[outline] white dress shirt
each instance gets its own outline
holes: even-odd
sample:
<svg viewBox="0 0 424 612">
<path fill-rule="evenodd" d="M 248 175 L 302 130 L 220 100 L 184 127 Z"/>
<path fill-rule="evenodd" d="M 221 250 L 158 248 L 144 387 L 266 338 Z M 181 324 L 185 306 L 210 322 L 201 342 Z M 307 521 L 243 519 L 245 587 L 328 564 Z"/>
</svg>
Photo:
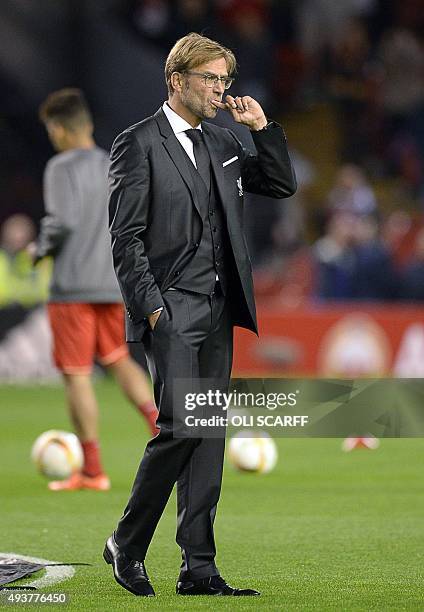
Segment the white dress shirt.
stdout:
<svg viewBox="0 0 424 612">
<path fill-rule="evenodd" d="M 190 124 L 173 110 L 165 101 L 162 108 L 167 118 L 176 137 L 179 141 L 188 155 L 195 167 L 197 168 L 193 147 L 193 142 L 185 133 L 186 130 L 194 128 Z M 200 123 L 196 129 L 202 130 Z"/>
</svg>

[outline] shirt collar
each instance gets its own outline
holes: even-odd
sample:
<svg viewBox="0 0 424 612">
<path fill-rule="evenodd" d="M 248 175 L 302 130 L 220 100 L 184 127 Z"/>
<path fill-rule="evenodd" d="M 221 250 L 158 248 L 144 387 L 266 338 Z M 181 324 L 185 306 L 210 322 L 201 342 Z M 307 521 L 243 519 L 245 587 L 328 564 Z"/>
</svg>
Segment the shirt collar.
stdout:
<svg viewBox="0 0 424 612">
<path fill-rule="evenodd" d="M 191 125 L 184 119 L 173 110 L 165 101 L 162 108 L 170 124 L 172 129 L 175 134 L 179 134 L 189 129 L 193 129 Z M 200 123 L 196 129 L 202 130 Z"/>
</svg>

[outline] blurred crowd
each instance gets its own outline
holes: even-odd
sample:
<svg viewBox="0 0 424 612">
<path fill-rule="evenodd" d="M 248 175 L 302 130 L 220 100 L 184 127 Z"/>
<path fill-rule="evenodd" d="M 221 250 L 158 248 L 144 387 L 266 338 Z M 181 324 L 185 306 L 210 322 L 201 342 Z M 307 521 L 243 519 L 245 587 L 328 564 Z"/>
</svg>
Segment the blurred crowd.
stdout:
<svg viewBox="0 0 424 612">
<path fill-rule="evenodd" d="M 283 216 L 281 222 L 274 227 L 272 247 L 264 264 L 258 267 L 256 277 L 257 292 L 264 296 L 278 295 L 281 302 L 288 306 L 296 306 L 306 300 L 314 299 L 338 301 L 402 301 L 417 302 L 424 301 L 424 227 L 420 220 L 416 221 L 414 216 L 400 208 L 387 212 L 379 209 L 377 199 L 362 170 L 354 164 L 341 165 L 320 212 L 321 235 L 311 244 L 302 239 L 302 225 L 298 224 L 299 232 L 290 234 L 294 224 L 285 229 L 287 219 Z"/>
<path fill-rule="evenodd" d="M 175 40 L 190 31 L 201 32 L 230 46 L 241 64 L 231 93 L 248 92 L 262 103 L 268 115 L 285 124 L 288 116 L 295 127 L 319 105 L 330 110 L 332 127 L 320 126 L 322 132 L 337 128 L 336 158 L 323 162 L 332 168 L 323 187 L 322 169 L 316 159 L 321 145 L 315 132 L 304 143 L 290 142 L 299 183 L 298 194 L 286 201 L 257 207 L 250 221 L 250 241 L 258 294 L 280 296 L 282 303 L 296 304 L 303 300 L 424 300 L 424 233 L 422 221 L 424 198 L 424 13 L 422 0 L 202 0 L 112 0 L 89 4 L 92 15 L 103 4 L 108 6 L 108 24 L 119 23 L 130 40 L 141 43 L 146 58 L 155 55 L 161 62 Z M 42 211 L 41 172 L 50 151 L 45 138 L 35 134 L 35 128 L 19 130 L 20 125 L 37 125 L 35 104 L 32 116 L 25 116 L 26 123 L 17 120 L 20 96 L 18 87 L 2 108 L 2 134 L 14 145 L 15 157 L 6 154 L 0 177 L 8 199 L 0 214 L 1 228 L 0 261 L 0 306 L 16 301 L 26 305 L 45 300 L 50 266 L 31 268 L 24 252 L 25 243 L 32 241 Z M 88 26 L 74 16 L 70 26 L 80 42 L 87 35 Z M 377 185 L 386 183 L 390 188 L 383 202 Z M 319 198 L 310 194 L 317 183 L 321 185 Z M 77 80 L 56 85 L 88 85 Z M 6 79 L 0 65 L 0 81 Z"/>
<path fill-rule="evenodd" d="M 304 226 L 301 211 L 302 185 L 298 195 L 292 200 L 293 210 L 282 217 L 281 222 L 275 224 L 272 231 L 273 245 L 265 264 L 257 269 L 257 290 L 260 295 L 279 295 L 286 305 L 296 305 L 300 302 L 312 298 L 327 300 L 347 300 L 424 301 L 424 225 L 414 224 L 412 216 L 401 209 L 385 214 L 379 211 L 375 194 L 360 168 L 350 163 L 341 166 L 321 212 L 324 229 L 322 235 L 311 245 L 301 239 Z M 0 307 L 19 305 L 30 307 L 46 302 L 52 262 L 48 259 L 33 267 L 26 247 L 35 238 L 35 225 L 27 215 L 17 214 L 8 218 L 0 227 Z"/>
<path fill-rule="evenodd" d="M 142 38 L 167 51 L 175 40 L 189 31 L 197 31 L 216 38 L 234 49 L 240 62 L 235 89 L 245 91 L 260 101 L 271 115 L 280 115 L 289 109 L 304 109 L 319 100 L 330 101 L 337 114 L 340 132 L 340 161 L 358 163 L 374 173 L 394 173 L 403 177 L 415 194 L 423 196 L 424 176 L 424 13 L 422 0 L 280 0 L 130 0 L 126 13 L 131 25 Z"/>
<path fill-rule="evenodd" d="M 424 300 L 424 234 L 421 223 L 424 201 L 424 12 L 421 0 L 245 0 L 133 0 L 127 5 L 126 16 L 137 35 L 166 52 L 176 39 L 188 31 L 197 31 L 218 39 L 232 48 L 241 62 L 233 89 L 256 97 L 271 116 L 282 117 L 291 112 L 306 113 L 318 103 L 331 107 L 338 133 L 337 165 L 333 169 L 333 183 L 320 201 L 308 201 L 310 187 L 317 180 L 319 171 L 308 158 L 308 149 L 292 151 L 300 186 L 298 193 L 262 220 L 254 215 L 250 239 L 258 293 L 263 295 L 278 294 L 283 303 L 292 304 L 312 298 L 327 300 Z M 372 181 L 398 179 L 402 193 L 412 203 L 410 211 L 402 209 L 393 198 L 387 209 L 380 204 Z M 320 147 L 311 134 L 310 147 Z"/>
</svg>

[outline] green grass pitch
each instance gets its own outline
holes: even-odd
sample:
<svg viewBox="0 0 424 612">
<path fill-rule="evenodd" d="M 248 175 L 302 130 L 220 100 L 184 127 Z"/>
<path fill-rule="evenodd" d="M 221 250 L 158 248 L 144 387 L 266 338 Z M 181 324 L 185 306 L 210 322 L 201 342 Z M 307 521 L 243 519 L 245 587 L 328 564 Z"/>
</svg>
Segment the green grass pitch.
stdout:
<svg viewBox="0 0 424 612">
<path fill-rule="evenodd" d="M 175 498 L 171 499 L 153 540 L 146 563 L 158 597 L 146 600 L 135 597 L 114 583 L 110 567 L 102 561 L 103 544 L 123 510 L 147 436 L 145 424 L 122 397 L 113 382 L 105 380 L 96 385 L 102 413 L 101 436 L 104 463 L 113 483 L 109 493 L 82 492 L 54 493 L 47 491 L 45 480 L 37 474 L 29 459 L 31 444 L 40 432 L 53 428 L 69 429 L 62 387 L 0 387 L 0 488 L 1 552 L 13 552 L 52 560 L 90 563 L 90 567 L 79 567 L 71 580 L 51 586 L 45 592 L 67 592 L 70 597 L 70 610 L 266 610 L 424 610 L 424 515 L 423 440 L 384 440 L 377 451 L 360 450 L 345 454 L 338 439 L 316 439 L 278 440 L 280 462 L 271 474 L 262 476 L 237 473 L 226 463 L 223 490 L 216 522 L 219 569 L 231 585 L 258 588 L 262 593 L 261 598 L 179 598 L 173 593 L 179 565 L 179 551 L 175 543 Z M 33 610 L 50 606 L 31 606 Z"/>
</svg>

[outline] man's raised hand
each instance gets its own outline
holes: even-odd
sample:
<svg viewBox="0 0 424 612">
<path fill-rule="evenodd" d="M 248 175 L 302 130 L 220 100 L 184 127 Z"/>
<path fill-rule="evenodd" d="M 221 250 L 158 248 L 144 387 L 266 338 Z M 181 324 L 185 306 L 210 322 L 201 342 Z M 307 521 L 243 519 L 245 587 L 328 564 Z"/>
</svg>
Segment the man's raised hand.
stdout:
<svg viewBox="0 0 424 612">
<path fill-rule="evenodd" d="M 221 110 L 225 110 L 230 113 L 235 121 L 244 125 L 255 131 L 263 129 L 268 123 L 263 110 L 259 103 L 250 96 L 238 96 L 234 98 L 230 95 L 226 95 L 225 102 L 221 102 L 217 100 L 212 100 L 212 104 Z"/>
</svg>

